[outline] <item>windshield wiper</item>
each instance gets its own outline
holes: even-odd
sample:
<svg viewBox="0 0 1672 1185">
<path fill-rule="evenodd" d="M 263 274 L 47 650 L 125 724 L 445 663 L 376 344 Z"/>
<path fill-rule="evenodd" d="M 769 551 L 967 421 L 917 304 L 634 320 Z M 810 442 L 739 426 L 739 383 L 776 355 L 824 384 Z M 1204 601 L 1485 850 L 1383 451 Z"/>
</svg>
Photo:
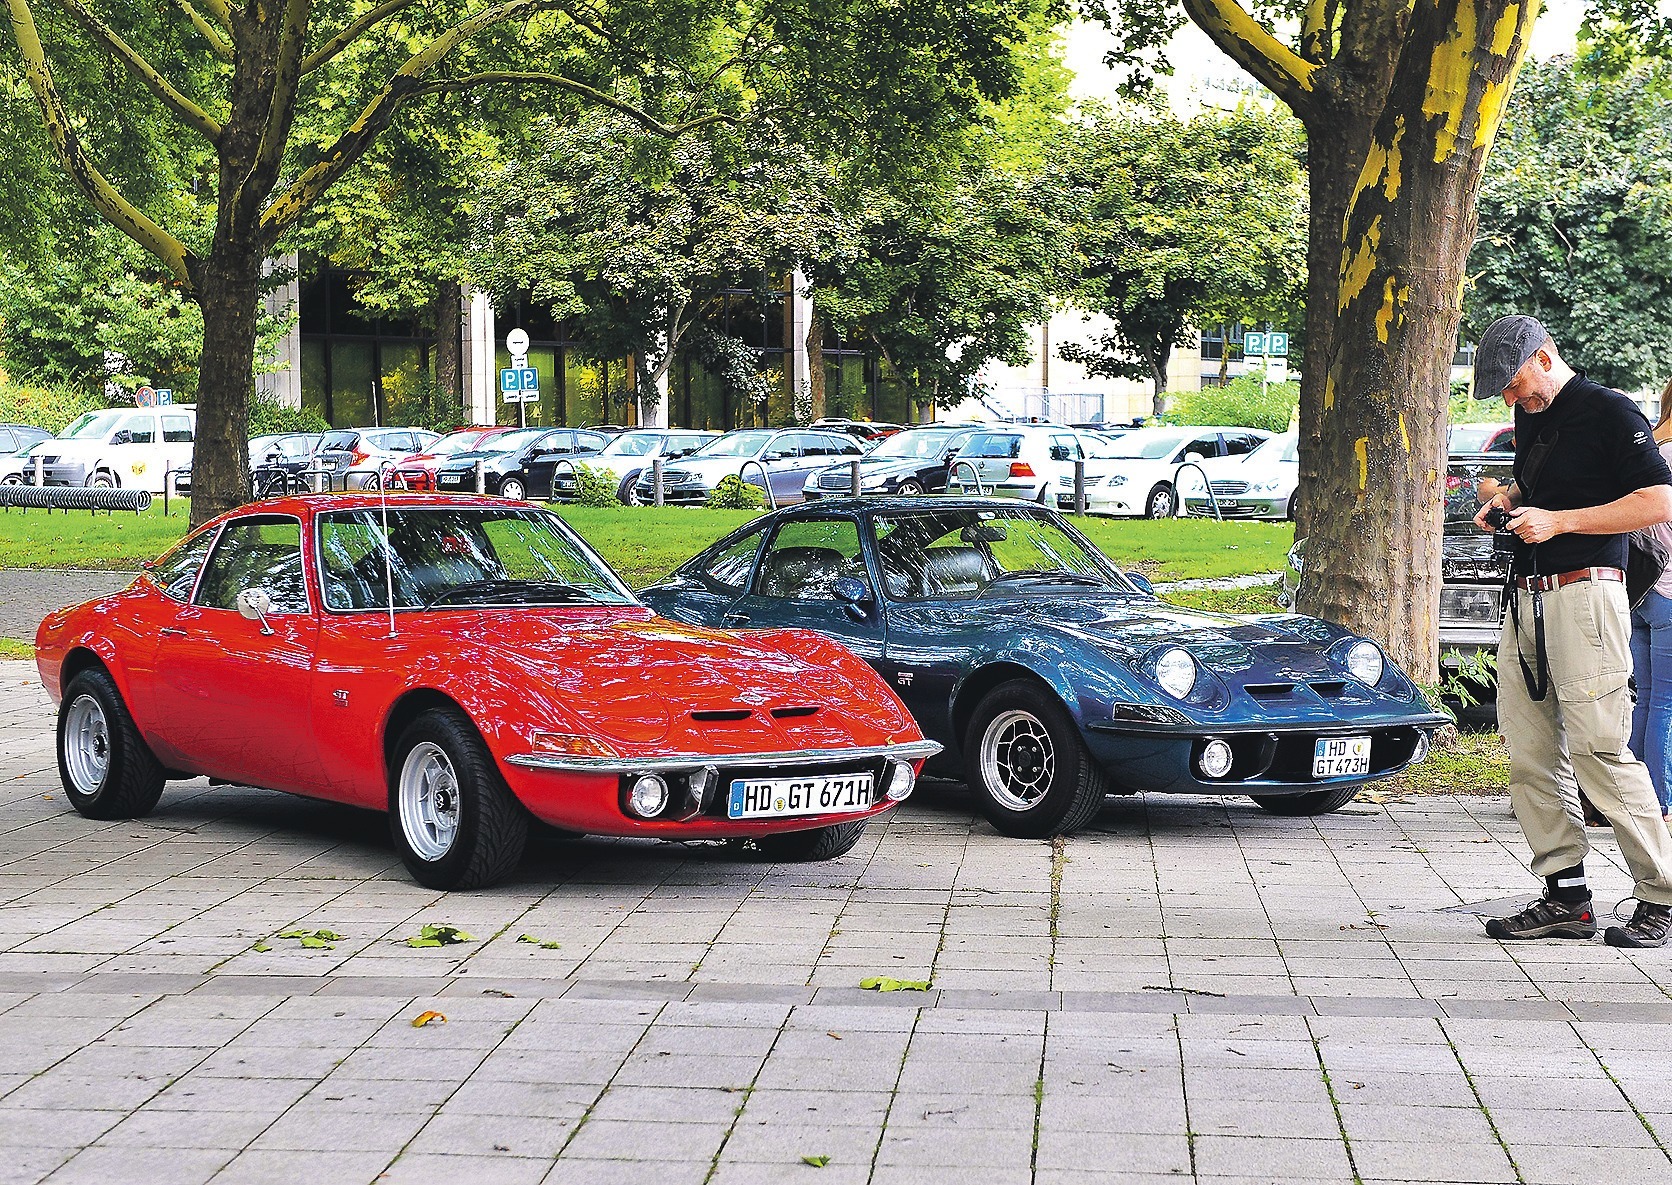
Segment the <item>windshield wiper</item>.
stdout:
<svg viewBox="0 0 1672 1185">
<path fill-rule="evenodd" d="M 1039 580 L 1105 587 L 1111 586 L 1110 582 L 1102 578 L 1084 574 L 1059 571 L 1034 569 L 1030 570 L 1025 569 L 1001 573 L 989 583 L 1011 580 Z"/>
<path fill-rule="evenodd" d="M 426 611 L 462 595 L 514 593 L 527 593 L 556 601 L 595 600 L 594 592 L 565 582 L 509 579 L 482 579 L 448 587 L 438 592 L 424 601 L 422 607 Z"/>
</svg>

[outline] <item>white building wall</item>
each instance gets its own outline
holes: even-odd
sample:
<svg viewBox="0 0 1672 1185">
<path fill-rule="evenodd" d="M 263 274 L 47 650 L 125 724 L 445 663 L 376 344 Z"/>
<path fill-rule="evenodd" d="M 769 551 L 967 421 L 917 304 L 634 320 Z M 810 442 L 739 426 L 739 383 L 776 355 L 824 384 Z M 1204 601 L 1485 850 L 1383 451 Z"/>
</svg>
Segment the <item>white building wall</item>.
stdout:
<svg viewBox="0 0 1672 1185">
<path fill-rule="evenodd" d="M 495 312 L 487 292 L 466 286 L 463 290 L 463 299 L 466 305 L 461 364 L 464 389 L 464 411 L 469 424 L 491 425 L 496 422 L 496 402 L 498 398 L 498 371 L 496 357 Z"/>
<path fill-rule="evenodd" d="M 257 376 L 256 389 L 260 396 L 273 399 L 282 406 L 297 408 L 302 407 L 301 374 L 301 336 L 298 317 L 299 303 L 298 255 L 292 253 L 277 260 L 268 260 L 263 267 L 264 275 L 270 276 L 276 271 L 288 272 L 289 280 L 269 289 L 263 297 L 263 308 L 266 316 L 289 317 L 288 329 L 276 344 L 268 363 L 278 369 Z"/>
</svg>

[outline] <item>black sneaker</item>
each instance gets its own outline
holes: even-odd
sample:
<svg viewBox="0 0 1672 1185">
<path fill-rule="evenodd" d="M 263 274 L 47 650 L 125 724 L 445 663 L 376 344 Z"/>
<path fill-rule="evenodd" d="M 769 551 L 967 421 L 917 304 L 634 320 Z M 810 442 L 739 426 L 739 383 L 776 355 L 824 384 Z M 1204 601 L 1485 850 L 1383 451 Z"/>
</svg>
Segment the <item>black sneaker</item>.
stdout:
<svg viewBox="0 0 1672 1185">
<path fill-rule="evenodd" d="M 1649 948 L 1664 946 L 1672 932 L 1672 906 L 1640 901 L 1630 922 L 1623 926 L 1609 926 L 1604 936 L 1606 944 L 1616 947 L 1637 948 Z"/>
<path fill-rule="evenodd" d="M 1556 901 L 1547 897 L 1537 900 L 1521 911 L 1508 917 L 1489 919 L 1484 926 L 1488 936 L 1502 940 L 1536 939 L 1540 938 L 1591 939 L 1597 932 L 1591 898 L 1576 902 Z"/>
</svg>

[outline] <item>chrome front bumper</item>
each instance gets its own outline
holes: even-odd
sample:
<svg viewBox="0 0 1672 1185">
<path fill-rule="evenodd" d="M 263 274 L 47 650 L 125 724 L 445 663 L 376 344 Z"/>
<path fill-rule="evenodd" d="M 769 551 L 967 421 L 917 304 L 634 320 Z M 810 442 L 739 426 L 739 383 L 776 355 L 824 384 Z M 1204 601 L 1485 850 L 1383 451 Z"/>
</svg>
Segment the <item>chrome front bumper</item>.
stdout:
<svg viewBox="0 0 1672 1185">
<path fill-rule="evenodd" d="M 685 754 L 640 758 L 612 756 L 582 756 L 534 753 L 516 754 L 505 758 L 509 764 L 531 769 L 575 773 L 628 774 L 690 770 L 707 766 L 806 766 L 887 758 L 911 761 L 930 758 L 939 753 L 943 747 L 935 741 L 921 740 L 890 745 L 774 752 Z"/>
</svg>

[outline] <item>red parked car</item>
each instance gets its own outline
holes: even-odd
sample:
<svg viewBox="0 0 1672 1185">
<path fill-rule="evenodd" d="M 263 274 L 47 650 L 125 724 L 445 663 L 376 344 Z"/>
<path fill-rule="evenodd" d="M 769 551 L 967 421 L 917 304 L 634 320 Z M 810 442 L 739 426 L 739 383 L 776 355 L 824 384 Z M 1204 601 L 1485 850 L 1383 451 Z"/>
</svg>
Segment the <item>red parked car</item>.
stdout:
<svg viewBox="0 0 1672 1185">
<path fill-rule="evenodd" d="M 467 497 L 350 494 L 291 497 L 244 506 L 193 533 L 118 593 L 49 615 L 37 630 L 37 660 L 45 688 L 59 703 L 57 746 L 62 785 L 76 810 L 97 820 L 142 817 L 156 805 L 167 780 L 202 775 L 388 811 L 393 842 L 415 879 L 439 890 L 489 885 L 518 866 L 531 818 L 572 831 L 634 838 L 747 840 L 770 859 L 826 860 L 851 850 L 867 820 L 908 797 L 924 759 L 937 752 L 887 685 L 857 656 L 816 634 L 795 629 L 728 633 L 658 619 L 557 516 L 534 506 Z"/>
<path fill-rule="evenodd" d="M 470 427 L 454 430 L 432 443 L 426 451 L 409 455 L 387 467 L 384 472 L 384 483 L 387 488 L 417 491 L 431 491 L 435 489 L 435 475 L 440 466 L 453 456 L 478 449 L 484 442 L 515 428 L 510 427 Z"/>
</svg>

